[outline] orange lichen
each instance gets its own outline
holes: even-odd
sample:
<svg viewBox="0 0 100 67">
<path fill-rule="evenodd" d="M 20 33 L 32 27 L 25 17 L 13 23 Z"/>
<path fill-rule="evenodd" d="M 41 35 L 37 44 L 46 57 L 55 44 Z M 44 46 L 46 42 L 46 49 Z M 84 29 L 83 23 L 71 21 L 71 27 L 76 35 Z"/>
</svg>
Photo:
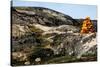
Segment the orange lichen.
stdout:
<svg viewBox="0 0 100 67">
<path fill-rule="evenodd" d="M 93 33 L 94 31 L 93 25 L 90 19 L 90 17 L 86 17 L 86 18 L 83 22 L 81 32 L 79 32 L 83 34 L 84 33 Z"/>
</svg>

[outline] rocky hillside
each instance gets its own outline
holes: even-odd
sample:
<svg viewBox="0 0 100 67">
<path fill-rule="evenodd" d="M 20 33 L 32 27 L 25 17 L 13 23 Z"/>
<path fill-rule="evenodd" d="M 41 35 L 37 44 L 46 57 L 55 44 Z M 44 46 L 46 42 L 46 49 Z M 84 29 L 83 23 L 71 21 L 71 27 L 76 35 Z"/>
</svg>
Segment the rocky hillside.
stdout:
<svg viewBox="0 0 100 67">
<path fill-rule="evenodd" d="M 96 33 L 84 34 L 80 34 L 81 24 L 82 23 L 78 20 L 74 19 L 71 17 L 62 13 L 55 11 L 51 9 L 40 7 L 13 7 L 11 8 L 12 14 L 12 27 L 11 25 L 12 30 L 11 34 L 12 46 L 11 53 L 12 59 L 11 65 L 31 65 L 44 64 L 55 63 L 70 62 L 87 61 L 96 61 L 97 59 L 97 50 L 96 37 Z"/>
<path fill-rule="evenodd" d="M 12 16 L 13 19 L 11 20 L 15 20 L 14 23 L 21 23 L 19 24 L 23 23 L 21 24 L 25 23 L 23 24 L 32 23 L 30 24 L 35 23 L 36 23 L 48 26 L 53 26 L 66 25 L 64 24 L 69 25 L 78 25 L 78 22 L 71 17 L 67 15 L 65 15 L 56 11 L 46 8 L 38 7 L 31 8 L 33 7 L 27 8 L 21 7 L 23 8 L 19 7 L 21 8 L 15 7 L 17 8 L 12 8 L 12 12 L 13 18 Z"/>
</svg>

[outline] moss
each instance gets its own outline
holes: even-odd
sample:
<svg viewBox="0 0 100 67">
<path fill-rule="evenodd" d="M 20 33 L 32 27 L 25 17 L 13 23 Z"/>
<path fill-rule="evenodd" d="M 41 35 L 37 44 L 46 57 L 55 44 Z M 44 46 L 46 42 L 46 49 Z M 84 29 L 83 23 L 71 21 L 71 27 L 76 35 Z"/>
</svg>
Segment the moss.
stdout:
<svg viewBox="0 0 100 67">
<path fill-rule="evenodd" d="M 32 26 L 28 26 L 32 33 L 33 32 L 40 33 L 44 32 L 44 31 L 40 29 L 35 27 L 36 26 L 30 25 Z"/>
<path fill-rule="evenodd" d="M 56 35 L 53 39 L 53 44 L 56 45 L 56 46 L 61 44 L 62 43 L 62 39 L 64 39 L 60 36 L 62 35 Z"/>
<path fill-rule="evenodd" d="M 75 57 L 69 56 L 59 56 L 61 57 L 57 57 L 52 59 L 46 62 L 49 64 L 50 63 L 58 63 L 65 62 L 74 61 L 75 59 Z"/>
<path fill-rule="evenodd" d="M 15 9 L 20 10 L 24 10 L 33 11 L 33 8 L 31 7 L 15 7 Z"/>
<path fill-rule="evenodd" d="M 43 47 L 36 47 L 31 52 L 29 56 L 29 59 L 31 62 L 34 62 L 35 59 L 38 57 L 41 58 L 41 59 L 46 61 L 47 59 L 50 59 L 50 58 L 53 55 L 53 50 L 50 49 L 49 48 L 43 48 Z M 47 55 L 50 54 L 50 56 Z M 46 60 L 45 59 L 46 59 Z"/>
<path fill-rule="evenodd" d="M 47 38 L 51 36 L 51 34 L 47 34 L 42 36 L 45 38 Z"/>
<path fill-rule="evenodd" d="M 97 61 L 97 57 L 93 56 L 86 56 L 79 58 L 79 59 L 74 56 L 61 56 L 59 57 L 53 58 L 50 60 L 45 62 L 46 64 L 57 63 L 65 63 L 78 62 L 86 62 L 93 61 Z"/>
<path fill-rule="evenodd" d="M 52 17 L 50 18 L 55 18 L 52 14 L 48 13 L 47 16 Z"/>
</svg>

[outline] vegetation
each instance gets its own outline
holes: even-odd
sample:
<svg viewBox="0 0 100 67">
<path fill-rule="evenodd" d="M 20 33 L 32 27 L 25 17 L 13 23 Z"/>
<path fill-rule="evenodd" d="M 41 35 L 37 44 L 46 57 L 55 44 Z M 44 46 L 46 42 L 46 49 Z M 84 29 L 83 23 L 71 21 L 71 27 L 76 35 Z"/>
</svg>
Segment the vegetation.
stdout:
<svg viewBox="0 0 100 67">
<path fill-rule="evenodd" d="M 83 21 L 81 33 L 83 34 L 84 33 L 91 33 L 89 32 L 94 33 L 95 32 L 93 26 L 92 22 L 90 21 L 90 17 L 85 17 L 87 18 Z"/>
<path fill-rule="evenodd" d="M 29 25 L 31 26 L 28 26 L 32 33 L 33 32 L 38 33 L 42 33 L 44 31 L 40 29 L 35 27 L 34 25 Z"/>
<path fill-rule="evenodd" d="M 31 7 L 15 7 L 15 9 L 20 10 L 24 10 L 33 11 L 33 8 Z"/>
</svg>

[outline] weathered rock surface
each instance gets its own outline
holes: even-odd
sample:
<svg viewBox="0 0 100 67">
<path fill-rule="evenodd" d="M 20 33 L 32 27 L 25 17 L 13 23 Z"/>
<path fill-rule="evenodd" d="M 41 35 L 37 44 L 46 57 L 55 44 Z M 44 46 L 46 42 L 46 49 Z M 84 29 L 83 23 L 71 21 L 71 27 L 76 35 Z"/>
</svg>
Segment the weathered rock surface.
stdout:
<svg viewBox="0 0 100 67">
<path fill-rule="evenodd" d="M 79 59 L 83 57 L 84 55 L 87 59 L 87 55 L 92 55 L 93 57 L 97 56 L 97 51 L 96 34 L 94 33 L 85 34 L 81 34 L 79 33 L 81 26 L 81 22 L 79 22 L 83 20 L 79 20 L 73 19 L 73 18 L 69 16 L 53 10 L 47 8 L 37 7 L 12 7 L 12 33 L 11 37 L 12 43 L 12 65 L 27 65 L 34 64 L 32 65 L 39 64 L 45 64 L 47 60 L 48 61 L 52 61 L 52 59 L 56 61 L 55 63 L 61 61 L 62 62 L 69 62 L 67 59 L 65 60 L 66 57 L 72 57 L 77 58 Z M 59 58 L 60 57 L 64 59 L 60 60 L 62 59 L 59 59 L 59 61 L 55 60 L 55 58 Z M 73 60 L 73 58 L 72 59 L 70 58 L 69 60 Z M 93 59 L 96 60 L 96 59 L 97 58 Z M 90 60 L 89 58 L 88 62 Z M 96 24 L 95 25 L 97 28 Z M 82 58 L 81 61 L 83 60 Z M 95 29 L 96 31 L 96 28 Z"/>
<path fill-rule="evenodd" d="M 54 51 L 55 54 L 60 54 L 60 52 L 63 52 L 64 55 L 70 55 L 71 56 L 72 55 L 76 56 L 75 56 L 80 58 L 82 55 L 84 55 L 84 53 L 88 52 L 91 49 L 92 50 L 92 52 L 90 51 L 92 53 L 92 52 L 95 53 L 96 51 L 95 49 L 94 52 L 93 51 L 91 48 L 93 48 L 94 47 L 95 48 L 94 46 L 96 46 L 97 44 L 96 44 L 96 34 L 92 33 L 91 34 L 85 34 L 84 36 L 77 33 L 75 34 L 75 33 L 66 33 L 66 34 L 61 34 L 61 35 L 58 35 L 53 38 L 53 44 L 52 44 L 52 48 Z"/>
<path fill-rule="evenodd" d="M 20 8 L 15 7 L 17 8 L 12 8 L 13 11 L 12 12 L 13 18 L 12 16 L 12 21 L 15 21 L 12 23 L 18 23 L 23 25 L 24 24 L 32 23 L 36 23 L 48 26 L 52 26 L 67 25 L 78 25 L 79 23 L 71 17 L 67 15 L 65 15 L 56 11 L 46 8 L 38 7 L 28 8 L 27 6 L 26 8 L 22 7 L 22 10 L 20 6 Z"/>
</svg>

